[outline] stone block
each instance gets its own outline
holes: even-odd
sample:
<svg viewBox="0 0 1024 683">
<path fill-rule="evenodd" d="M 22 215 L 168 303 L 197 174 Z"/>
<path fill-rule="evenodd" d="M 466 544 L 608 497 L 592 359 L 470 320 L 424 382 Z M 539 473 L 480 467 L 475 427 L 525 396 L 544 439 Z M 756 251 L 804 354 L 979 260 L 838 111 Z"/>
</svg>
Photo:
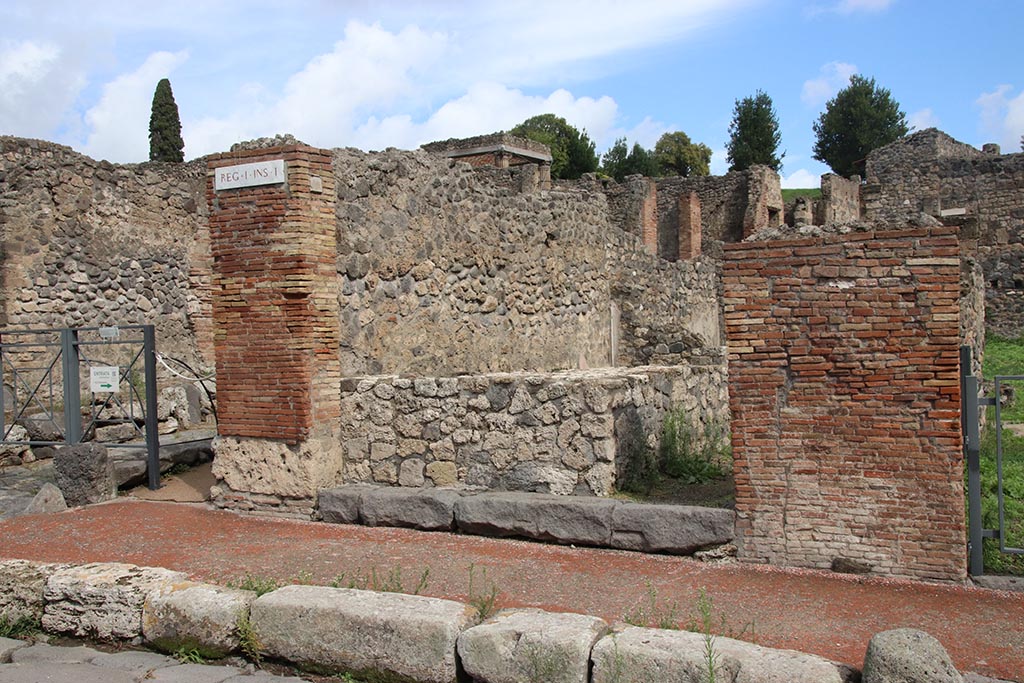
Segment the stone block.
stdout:
<svg viewBox="0 0 1024 683">
<path fill-rule="evenodd" d="M 310 586 L 288 586 L 258 598 L 252 605 L 251 624 L 266 653 L 302 665 L 315 665 L 322 669 L 393 677 L 425 683 L 453 683 L 456 679 L 456 644 L 459 635 L 476 621 L 476 611 L 473 607 L 452 601 L 411 595 Z"/>
<path fill-rule="evenodd" d="M 516 536 L 559 543 L 602 546 L 607 545 L 611 537 L 613 512 L 617 502 L 609 499 L 573 497 L 531 493 L 497 492 L 463 497 L 456 504 L 455 511 L 457 527 L 467 533 L 494 536 Z"/>
<path fill-rule="evenodd" d="M 672 681 L 680 683 L 705 683 L 709 678 L 706 650 L 707 644 L 703 634 L 693 632 L 632 627 L 624 627 L 601 639 L 592 651 L 592 683 L 646 683 L 650 681 Z M 749 643 L 722 637 L 714 637 L 711 646 L 716 659 L 715 679 L 737 683 L 842 683 L 839 671 L 834 663 L 819 657 L 794 651 L 765 648 Z"/>
<path fill-rule="evenodd" d="M 454 528 L 454 508 L 456 503 L 462 496 L 458 491 L 447 489 L 410 489 L 398 487 L 381 487 L 363 494 L 360 517 L 367 526 L 387 526 L 406 527 L 427 530 L 450 530 Z"/>
<path fill-rule="evenodd" d="M 161 568 L 149 568 L 117 563 L 96 563 L 59 569 L 51 574 L 47 580 L 44 593 L 45 605 L 42 617 L 43 627 L 48 631 L 102 639 L 132 639 L 142 635 L 142 614 L 144 602 L 150 593 L 174 583 L 185 582 L 185 574 Z"/>
<path fill-rule="evenodd" d="M 726 509 L 669 505 L 620 503 L 616 506 L 612 520 L 611 547 L 630 550 L 688 555 L 699 549 L 730 542 L 734 537 L 734 512 Z"/>
<path fill-rule="evenodd" d="M 57 485 L 61 490 L 67 505 L 74 507 L 115 499 L 117 488 L 112 460 L 108 456 L 106 447 L 93 443 L 85 443 L 57 448 L 54 458 Z"/>
<path fill-rule="evenodd" d="M 608 629 L 607 623 L 596 617 L 577 614 L 547 612 L 533 609 L 504 610 L 480 625 L 464 631 L 458 641 L 459 656 L 466 672 L 476 681 L 483 683 L 518 683 L 522 681 L 544 681 L 548 683 L 587 683 L 591 650 L 594 644 Z"/>
<path fill-rule="evenodd" d="M 13 652 L 28 646 L 27 642 L 20 640 L 3 637 L 0 637 L 0 664 L 10 663 Z"/>
<path fill-rule="evenodd" d="M 886 631 L 874 635 L 869 642 L 865 655 L 862 677 L 863 683 L 962 683 L 963 679 L 955 667 L 948 653 L 939 641 L 929 634 L 920 630 L 905 628 Z"/>
<path fill-rule="evenodd" d="M 363 497 L 366 493 L 376 490 L 376 486 L 361 484 L 355 484 L 318 491 L 318 507 L 320 516 L 323 522 L 350 524 L 357 524 L 361 522 L 360 513 Z"/>
<path fill-rule="evenodd" d="M 206 658 L 224 657 L 239 646 L 238 628 L 239 620 L 248 614 L 250 605 L 257 593 L 207 584 L 186 582 L 181 584 L 171 584 L 150 593 L 143 606 L 142 621 L 143 637 L 159 650 L 172 653 L 184 648 L 197 650 Z"/>
<path fill-rule="evenodd" d="M 16 559 L 0 562 L 0 619 L 6 619 L 11 622 L 24 618 L 40 619 L 43 613 L 45 588 L 47 580 L 54 572 L 67 566 L 58 564 L 44 564 Z"/>
<path fill-rule="evenodd" d="M 40 490 L 27 505 L 22 514 L 42 514 L 60 512 L 68 508 L 63 495 L 59 488 L 48 482 L 42 486 Z"/>
</svg>

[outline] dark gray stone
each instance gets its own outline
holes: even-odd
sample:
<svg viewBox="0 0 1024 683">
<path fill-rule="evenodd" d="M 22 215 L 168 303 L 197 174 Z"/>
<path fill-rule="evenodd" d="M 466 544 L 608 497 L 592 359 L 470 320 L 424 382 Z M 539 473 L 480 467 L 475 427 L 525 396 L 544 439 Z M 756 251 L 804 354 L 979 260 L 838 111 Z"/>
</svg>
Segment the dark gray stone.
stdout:
<svg viewBox="0 0 1024 683">
<path fill-rule="evenodd" d="M 734 514 L 732 510 L 687 506 L 623 503 L 619 503 L 615 508 L 612 519 L 611 547 L 630 550 L 688 555 L 702 548 L 727 543 L 734 538 Z"/>
<path fill-rule="evenodd" d="M 0 683 L 41 683 L 51 681 L 57 682 L 92 683 L 137 683 L 137 676 L 126 671 L 113 670 L 84 663 L 66 663 L 30 662 L 21 664 L 8 664 L 0 666 Z"/>
<path fill-rule="evenodd" d="M 88 443 L 61 447 L 57 451 L 54 458 L 57 484 L 64 496 L 66 503 L 72 507 L 98 503 L 115 499 L 117 488 L 112 460 L 108 456 L 107 449 L 96 444 Z"/>
<path fill-rule="evenodd" d="M 318 495 L 318 507 L 321 519 L 325 522 L 348 524 L 357 524 L 361 522 L 360 511 L 364 495 L 375 490 L 376 486 L 361 484 L 354 484 L 326 490 L 321 490 Z"/>
<path fill-rule="evenodd" d="M 939 641 L 927 633 L 916 629 L 895 629 L 876 634 L 869 642 L 865 656 L 862 677 L 863 683 L 963 683 L 963 678 L 954 666 L 948 653 Z"/>
<path fill-rule="evenodd" d="M 414 528 L 426 530 L 450 530 L 454 528 L 454 508 L 456 503 L 462 496 L 458 491 L 447 489 L 412 489 L 400 487 L 381 487 L 365 493 L 362 498 L 360 516 L 365 524 L 371 526 L 390 526 Z"/>
<path fill-rule="evenodd" d="M 566 544 L 605 546 L 610 542 L 613 512 L 617 504 L 614 500 L 596 498 L 585 498 L 544 494 L 507 492 L 483 494 L 463 497 L 456 503 L 455 512 L 458 528 L 468 533 L 495 536 L 517 536 Z"/>
</svg>

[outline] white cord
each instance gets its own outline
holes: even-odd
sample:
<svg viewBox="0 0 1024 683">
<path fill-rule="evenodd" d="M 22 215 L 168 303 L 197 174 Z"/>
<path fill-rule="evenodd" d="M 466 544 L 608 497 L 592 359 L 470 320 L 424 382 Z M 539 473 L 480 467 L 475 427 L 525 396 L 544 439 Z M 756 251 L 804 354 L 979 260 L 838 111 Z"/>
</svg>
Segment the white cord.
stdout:
<svg viewBox="0 0 1024 683">
<path fill-rule="evenodd" d="M 191 381 L 205 381 L 214 379 L 216 375 L 214 373 L 206 377 L 201 377 L 195 376 L 189 377 L 171 368 L 165 361 L 163 356 L 158 351 L 156 354 L 156 358 L 165 369 L 174 375 L 183 379 Z"/>
</svg>

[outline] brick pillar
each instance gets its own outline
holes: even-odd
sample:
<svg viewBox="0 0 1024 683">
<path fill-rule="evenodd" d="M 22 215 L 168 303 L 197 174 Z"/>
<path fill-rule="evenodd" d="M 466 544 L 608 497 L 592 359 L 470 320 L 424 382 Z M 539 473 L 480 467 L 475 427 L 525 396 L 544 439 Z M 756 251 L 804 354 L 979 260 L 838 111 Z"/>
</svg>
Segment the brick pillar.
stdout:
<svg viewBox="0 0 1024 683">
<path fill-rule="evenodd" d="M 550 190 L 552 186 L 551 173 L 551 167 L 550 163 L 541 163 L 539 170 L 539 189 L 543 191 Z"/>
<path fill-rule="evenodd" d="M 701 212 L 701 205 L 698 195 L 693 191 L 680 194 L 678 201 L 678 228 L 679 260 L 692 260 L 700 256 L 702 247 Z"/>
<path fill-rule="evenodd" d="M 262 507 L 306 515 L 319 488 L 337 482 L 342 465 L 337 435 L 340 416 L 339 310 L 337 301 L 335 191 L 331 152 L 303 146 L 284 146 L 258 150 L 217 155 L 208 162 L 207 195 L 213 263 L 213 328 L 218 387 L 218 438 L 214 473 L 222 482 L 215 501 L 226 507 Z M 272 181 L 281 170 L 246 165 L 284 162 L 282 182 L 217 190 L 214 177 L 269 176 Z"/>
<path fill-rule="evenodd" d="M 641 231 L 644 245 L 649 253 L 657 255 L 659 246 L 658 235 L 658 222 L 656 184 L 653 179 L 646 178 L 642 179 L 643 187 L 643 193 L 640 204 L 640 215 Z"/>
</svg>

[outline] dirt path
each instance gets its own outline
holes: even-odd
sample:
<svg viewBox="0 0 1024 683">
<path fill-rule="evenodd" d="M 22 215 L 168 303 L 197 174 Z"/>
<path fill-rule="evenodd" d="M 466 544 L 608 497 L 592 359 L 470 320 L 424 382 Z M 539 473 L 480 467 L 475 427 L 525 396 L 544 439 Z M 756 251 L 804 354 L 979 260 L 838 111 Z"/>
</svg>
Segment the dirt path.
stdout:
<svg viewBox="0 0 1024 683">
<path fill-rule="evenodd" d="M 474 593 L 483 593 L 493 582 L 500 606 L 532 606 L 552 610 L 591 613 L 612 621 L 644 605 L 650 588 L 657 596 L 656 609 L 664 614 L 674 602 L 681 623 L 694 613 L 697 593 L 703 588 L 712 599 L 717 620 L 724 620 L 724 630 L 737 632 L 752 623 L 758 644 L 811 652 L 859 667 L 870 635 L 896 626 L 920 628 L 936 636 L 950 651 L 959 669 L 1024 682 L 1024 595 L 955 586 L 880 579 L 860 579 L 817 571 L 775 569 L 748 565 L 708 565 L 683 558 L 416 531 L 262 519 L 209 510 L 203 506 L 122 500 L 48 516 L 22 517 L 0 522 L 0 557 L 69 562 L 118 561 L 183 570 L 197 578 L 223 583 L 246 575 L 327 583 L 343 572 L 348 577 L 397 577 L 411 590 L 425 569 L 431 570 L 425 594 L 464 600 L 468 597 L 470 566 L 474 567 Z"/>
</svg>

